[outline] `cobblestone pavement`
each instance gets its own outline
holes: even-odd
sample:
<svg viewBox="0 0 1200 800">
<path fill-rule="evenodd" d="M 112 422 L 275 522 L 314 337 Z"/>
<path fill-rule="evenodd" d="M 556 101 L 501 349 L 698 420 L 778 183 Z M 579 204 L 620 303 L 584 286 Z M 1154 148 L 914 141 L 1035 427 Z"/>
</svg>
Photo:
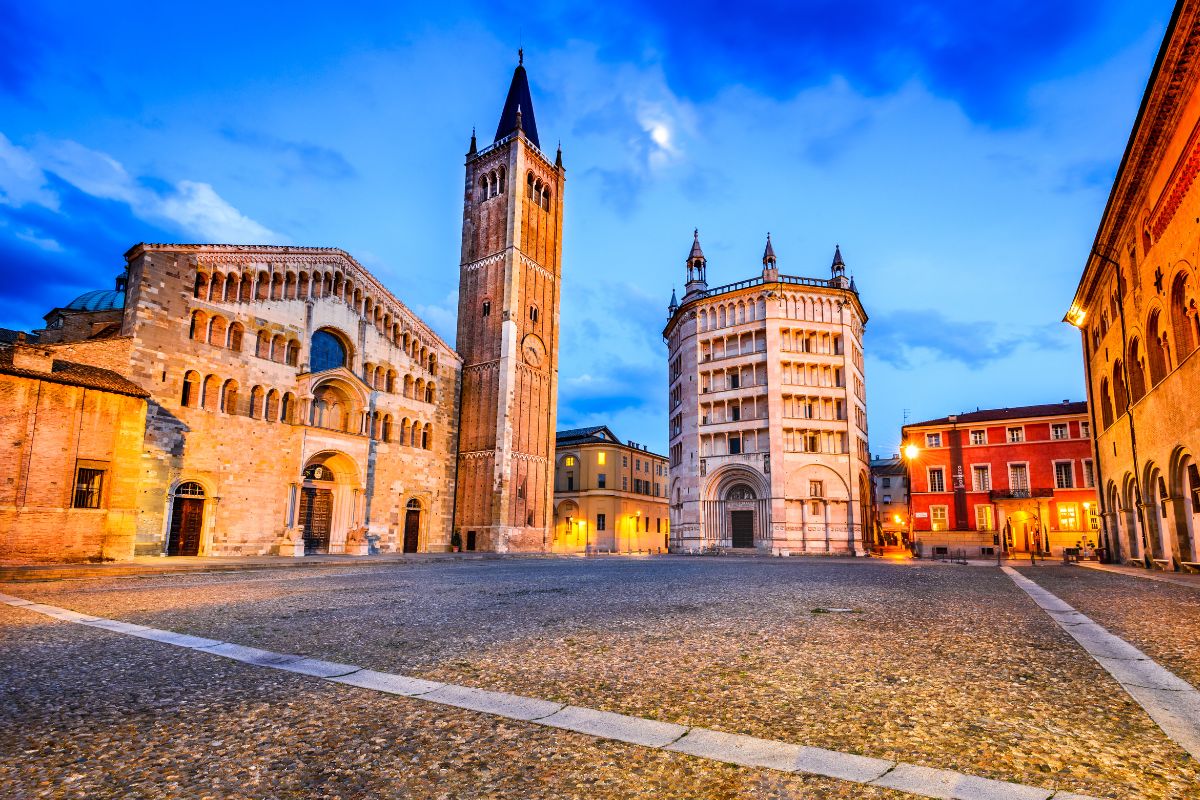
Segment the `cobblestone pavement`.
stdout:
<svg viewBox="0 0 1200 800">
<path fill-rule="evenodd" d="M 1185 798 L 1200 779 L 1200 770 L 1091 659 L 995 568 L 785 560 L 633 558 L 433 564 L 94 580 L 0 586 L 1 591 L 109 617 L 263 647 L 636 715 L 1110 797 Z M 39 741 L 56 755 L 40 771 L 48 781 L 63 781 L 99 746 L 113 786 L 177 773 L 179 797 L 214 779 L 245 787 L 251 775 L 263 783 L 248 795 L 294 796 L 310 786 L 326 786 L 327 796 L 354 797 L 372 791 L 412 797 L 648 796 L 665 797 L 884 797 L 880 790 L 704 763 L 345 688 L 317 685 L 192 653 L 169 652 L 97 631 L 26 620 L 0 642 L 0 669 L 10 708 L 19 701 L 21 742 L 0 755 L 1 770 L 35 782 Z M 207 759 L 207 740 L 219 741 L 220 758 Z"/>
<path fill-rule="evenodd" d="M 1200 589 L 1116 573 L 1071 567 L 1024 568 L 1020 572 L 1108 629 L 1112 633 L 1123 638 L 1194 686 L 1200 689 Z"/>
</svg>

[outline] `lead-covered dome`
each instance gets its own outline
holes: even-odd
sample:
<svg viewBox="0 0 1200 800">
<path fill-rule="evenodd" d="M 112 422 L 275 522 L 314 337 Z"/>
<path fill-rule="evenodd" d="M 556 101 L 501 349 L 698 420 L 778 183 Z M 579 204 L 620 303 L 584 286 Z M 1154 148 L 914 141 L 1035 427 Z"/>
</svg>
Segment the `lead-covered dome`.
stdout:
<svg viewBox="0 0 1200 800">
<path fill-rule="evenodd" d="M 65 307 L 67 310 L 86 311 L 91 312 L 123 309 L 125 302 L 125 292 L 117 289 L 103 289 L 90 291 L 80 295 Z"/>
</svg>

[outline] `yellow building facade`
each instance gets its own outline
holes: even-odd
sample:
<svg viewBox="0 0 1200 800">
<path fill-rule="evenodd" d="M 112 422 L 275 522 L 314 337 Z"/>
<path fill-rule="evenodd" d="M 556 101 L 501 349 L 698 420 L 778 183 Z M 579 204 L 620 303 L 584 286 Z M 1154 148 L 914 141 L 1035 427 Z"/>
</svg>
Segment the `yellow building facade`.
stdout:
<svg viewBox="0 0 1200 800">
<path fill-rule="evenodd" d="M 632 442 L 622 442 L 606 425 L 558 432 L 556 439 L 556 461 L 554 485 L 555 519 L 553 552 L 569 553 L 666 552 L 669 538 L 669 512 L 666 494 L 668 463 L 666 458 Z"/>
</svg>

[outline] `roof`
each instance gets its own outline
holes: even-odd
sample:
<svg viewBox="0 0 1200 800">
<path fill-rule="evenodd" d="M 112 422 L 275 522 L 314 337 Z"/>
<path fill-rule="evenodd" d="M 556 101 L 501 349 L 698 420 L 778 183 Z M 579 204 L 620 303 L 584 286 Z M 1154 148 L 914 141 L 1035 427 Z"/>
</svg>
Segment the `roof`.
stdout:
<svg viewBox="0 0 1200 800">
<path fill-rule="evenodd" d="M 80 295 L 64 307 L 68 310 L 92 312 L 124 309 L 125 303 L 125 293 L 114 289 L 91 290 Z"/>
<path fill-rule="evenodd" d="M 517 117 L 518 109 L 521 116 L 521 128 L 532 144 L 540 150 L 540 146 L 527 75 L 523 65 L 523 53 L 520 62 L 515 69 L 494 140 L 500 140 L 517 130 Z"/>
<path fill-rule="evenodd" d="M 13 329 L 4 328 L 0 328 L 0 345 L 8 344 L 12 344 L 18 341 L 22 335 L 27 342 L 36 343 L 39 338 L 37 334 L 29 333 Z"/>
<path fill-rule="evenodd" d="M 871 472 L 882 474 L 900 474 L 905 472 L 905 466 L 903 460 L 898 456 L 891 456 L 891 457 L 871 459 L 869 465 Z"/>
<path fill-rule="evenodd" d="M 0 374 L 14 375 L 54 383 L 76 386 L 141 398 L 148 398 L 150 394 L 139 386 L 113 371 L 92 366 L 57 359 L 53 359 L 51 372 L 15 367 L 13 363 L 13 347 L 2 347 L 0 351 Z"/>
<path fill-rule="evenodd" d="M 835 252 L 831 267 L 845 266 L 840 250 L 840 244 L 835 244 Z"/>
<path fill-rule="evenodd" d="M 769 232 L 768 232 L 763 258 L 764 264 L 776 261 L 776 256 L 774 252 Z"/>
<path fill-rule="evenodd" d="M 621 441 L 609 427 L 603 425 L 597 426 L 565 430 L 556 433 L 556 442 L 560 444 L 565 442 L 574 443 L 581 443 L 589 441 L 604 441 L 621 444 Z"/>
<path fill-rule="evenodd" d="M 1057 416 L 1073 416 L 1086 414 L 1088 409 L 1086 401 L 1079 401 L 1005 408 L 981 410 L 959 414 L 953 422 L 960 424 L 993 421 L 1007 421 L 1020 419 Z M 949 416 L 921 422 L 911 423 L 904 428 L 944 425 L 952 424 Z"/>
<path fill-rule="evenodd" d="M 688 259 L 689 261 L 697 259 L 704 259 L 704 255 L 701 248 L 698 238 L 698 228 L 694 230 L 694 240 Z"/>
</svg>

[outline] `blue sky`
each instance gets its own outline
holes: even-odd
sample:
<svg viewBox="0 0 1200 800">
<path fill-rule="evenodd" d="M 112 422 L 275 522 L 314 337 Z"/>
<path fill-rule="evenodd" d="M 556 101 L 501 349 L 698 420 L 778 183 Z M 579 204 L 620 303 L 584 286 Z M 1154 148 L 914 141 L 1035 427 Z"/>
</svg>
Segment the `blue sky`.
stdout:
<svg viewBox="0 0 1200 800">
<path fill-rule="evenodd" d="M 464 152 L 474 125 L 485 143 L 496 126 L 519 44 L 524 44 L 541 139 L 548 150 L 561 139 L 567 171 L 559 427 L 608 423 L 621 435 L 666 451 L 666 358 L 660 335 L 672 286 L 681 286 L 693 226 L 700 228 L 712 285 L 755 276 L 769 230 L 784 273 L 824 277 L 838 242 L 870 316 L 866 352 L 872 451 L 895 451 L 905 409 L 917 420 L 975 408 L 1084 398 L 1078 334 L 1060 322 L 1077 281 L 1172 7 L 1166 0 L 1077 2 L 901 3 L 866 0 L 754 3 L 734 11 L 728 3 L 470 3 L 288 4 L 286 14 L 267 4 L 31 3 L 0 0 L 0 266 L 4 274 L 0 327 L 33 328 L 45 312 L 86 290 L 109 286 L 136 241 L 268 242 L 344 247 L 451 342 L 454 334 Z"/>
</svg>

